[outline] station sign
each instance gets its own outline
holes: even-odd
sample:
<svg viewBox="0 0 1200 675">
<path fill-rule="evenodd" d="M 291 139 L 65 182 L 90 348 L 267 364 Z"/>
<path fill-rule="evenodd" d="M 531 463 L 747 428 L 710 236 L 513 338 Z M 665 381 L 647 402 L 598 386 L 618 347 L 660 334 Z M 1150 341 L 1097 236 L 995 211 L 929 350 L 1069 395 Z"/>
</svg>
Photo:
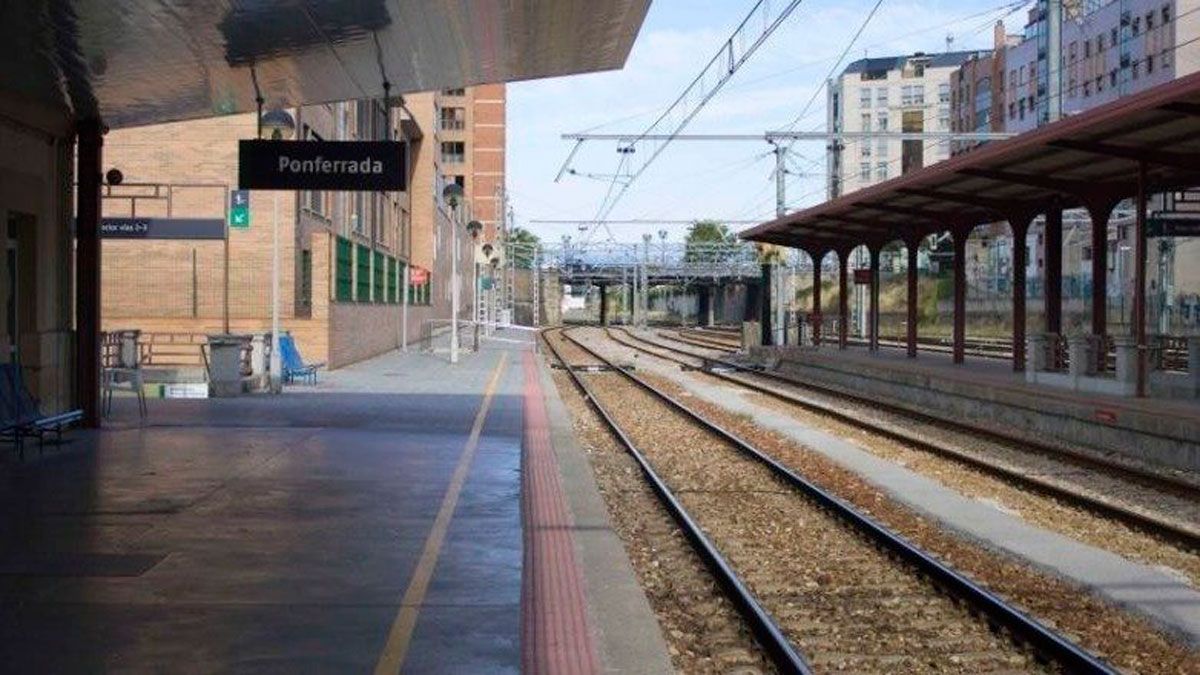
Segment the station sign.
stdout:
<svg viewBox="0 0 1200 675">
<path fill-rule="evenodd" d="M 223 240 L 226 235 L 226 225 L 224 219 L 188 218 L 122 217 L 107 217 L 102 219 L 100 226 L 100 237 L 110 239 L 171 239 L 194 240 Z"/>
<path fill-rule="evenodd" d="M 290 190 L 384 191 L 403 191 L 406 187 L 405 162 L 406 144 L 395 141 L 313 141 L 241 140 L 239 144 L 239 172 L 238 185 L 239 189 Z"/>
<path fill-rule="evenodd" d="M 1172 213 L 1152 213 L 1147 218 L 1147 237 L 1200 237 L 1200 212 L 1194 213 L 1186 213 L 1174 212 Z"/>
<path fill-rule="evenodd" d="M 237 229 L 248 229 L 250 226 L 250 211 L 249 190 L 239 189 L 230 191 L 229 220 L 229 227 Z"/>
</svg>

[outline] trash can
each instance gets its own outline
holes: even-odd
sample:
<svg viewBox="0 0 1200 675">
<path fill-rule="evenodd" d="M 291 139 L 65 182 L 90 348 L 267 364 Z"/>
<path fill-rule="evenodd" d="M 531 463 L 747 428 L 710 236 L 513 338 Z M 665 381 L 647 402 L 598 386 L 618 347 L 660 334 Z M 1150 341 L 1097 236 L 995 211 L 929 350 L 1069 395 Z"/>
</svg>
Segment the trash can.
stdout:
<svg viewBox="0 0 1200 675">
<path fill-rule="evenodd" d="M 214 397 L 235 397 L 244 393 L 243 368 L 243 355 L 251 346 L 251 335 L 208 335 L 209 364 L 208 362 L 210 395 Z"/>
</svg>

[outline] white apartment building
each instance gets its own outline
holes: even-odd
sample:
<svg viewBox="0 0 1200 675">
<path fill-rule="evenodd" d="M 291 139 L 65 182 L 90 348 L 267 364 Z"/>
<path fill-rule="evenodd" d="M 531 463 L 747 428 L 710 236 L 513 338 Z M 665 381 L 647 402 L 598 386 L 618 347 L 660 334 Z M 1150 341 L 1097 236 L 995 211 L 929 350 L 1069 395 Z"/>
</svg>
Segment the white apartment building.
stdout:
<svg viewBox="0 0 1200 675">
<path fill-rule="evenodd" d="M 972 50 L 937 54 L 916 53 L 911 55 L 861 59 L 851 64 L 828 84 L 827 127 L 831 132 L 903 132 L 951 131 L 950 76 L 965 61 L 983 53 Z M 828 147 L 829 198 L 833 198 L 950 157 L 950 143 L 936 141 L 904 141 L 882 137 L 832 141 Z"/>
</svg>

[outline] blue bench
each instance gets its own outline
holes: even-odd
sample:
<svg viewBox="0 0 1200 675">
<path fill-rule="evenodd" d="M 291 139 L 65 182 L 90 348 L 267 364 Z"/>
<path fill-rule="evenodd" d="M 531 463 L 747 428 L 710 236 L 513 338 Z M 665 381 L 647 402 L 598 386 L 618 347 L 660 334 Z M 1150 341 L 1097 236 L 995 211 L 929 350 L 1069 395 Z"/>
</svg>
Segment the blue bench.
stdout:
<svg viewBox="0 0 1200 675">
<path fill-rule="evenodd" d="M 320 363 L 305 364 L 295 344 L 294 338 L 289 334 L 280 335 L 280 342 L 283 382 L 290 383 L 298 380 L 315 385 L 317 381 L 317 371 L 326 364 Z"/>
<path fill-rule="evenodd" d="M 39 452 L 44 448 L 46 433 L 54 432 L 60 442 L 63 428 L 82 419 L 82 410 L 74 410 L 53 414 L 42 414 L 38 400 L 32 396 L 24 382 L 20 367 L 14 364 L 0 364 L 0 438 L 12 441 L 21 459 L 24 459 L 24 438 L 35 437 L 39 440 Z"/>
</svg>

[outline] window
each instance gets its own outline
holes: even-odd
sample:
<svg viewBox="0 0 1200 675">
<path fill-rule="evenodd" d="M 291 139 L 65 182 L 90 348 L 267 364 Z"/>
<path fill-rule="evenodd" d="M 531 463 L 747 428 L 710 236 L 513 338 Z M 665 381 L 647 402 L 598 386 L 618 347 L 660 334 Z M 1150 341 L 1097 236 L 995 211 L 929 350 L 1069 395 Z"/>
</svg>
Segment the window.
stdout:
<svg viewBox="0 0 1200 675">
<path fill-rule="evenodd" d="M 887 70 L 868 70 L 870 71 L 865 71 L 861 74 L 860 79 L 866 81 L 886 80 L 888 75 Z"/>
<path fill-rule="evenodd" d="M 1171 4 L 1164 4 L 1161 11 L 1162 23 L 1165 25 L 1171 21 Z"/>
<path fill-rule="evenodd" d="M 1141 17 L 1137 16 L 1132 18 L 1132 36 L 1138 36 L 1140 32 L 1141 21 Z"/>
<path fill-rule="evenodd" d="M 938 116 L 938 130 L 943 131 L 948 130 L 950 126 L 950 112 L 948 108 L 940 108 Z"/>
<path fill-rule="evenodd" d="M 349 302 L 353 300 L 353 247 L 350 241 L 340 236 L 336 238 L 336 259 L 335 276 L 336 288 L 335 299 L 340 302 Z"/>
<path fill-rule="evenodd" d="M 887 87 L 877 87 L 875 91 L 876 95 L 876 105 L 880 107 L 887 107 L 889 104 L 889 91 Z"/>
<path fill-rule="evenodd" d="M 950 99 L 950 85 L 947 83 L 940 83 L 938 88 L 939 98 L 939 103 L 949 103 Z"/>
<path fill-rule="evenodd" d="M 1146 69 L 1147 75 L 1154 73 L 1154 55 L 1151 54 L 1146 56 Z"/>
<path fill-rule="evenodd" d="M 876 172 L 875 176 L 877 181 L 885 181 L 888 177 L 888 162 L 878 162 L 876 165 Z"/>
<path fill-rule="evenodd" d="M 1117 87 L 1117 72 L 1115 69 L 1109 72 L 1110 87 Z"/>
<path fill-rule="evenodd" d="M 1084 40 L 1083 45 L 1083 53 L 1085 59 L 1091 57 L 1091 40 Z"/>
<path fill-rule="evenodd" d="M 1115 48 L 1118 44 L 1118 28 L 1112 28 L 1110 32 L 1110 38 L 1109 43 Z"/>
<path fill-rule="evenodd" d="M 887 111 L 877 111 L 876 118 L 877 129 L 880 131 L 887 131 L 889 123 L 889 115 Z"/>
<path fill-rule="evenodd" d="M 440 128 L 443 130 L 461 130 L 465 128 L 465 109 L 461 107 L 446 107 L 440 109 Z"/>
<path fill-rule="evenodd" d="M 1152 11 L 1145 14 L 1145 27 L 1147 32 L 1148 32 L 1154 29 L 1155 14 Z"/>
<path fill-rule="evenodd" d="M 905 106 L 924 105 L 924 85 L 904 85 L 902 88 L 901 105 Z"/>
<path fill-rule="evenodd" d="M 1083 95 L 1086 99 L 1086 97 L 1090 97 L 1091 93 L 1091 80 L 1084 82 L 1083 87 Z"/>
<path fill-rule="evenodd" d="M 862 157 L 867 158 L 871 157 L 872 151 L 872 145 L 869 139 L 865 139 L 860 142 L 860 152 Z"/>
<path fill-rule="evenodd" d="M 872 101 L 872 92 L 870 88 L 864 88 L 859 89 L 860 97 L 860 108 L 870 108 Z"/>
<path fill-rule="evenodd" d="M 860 122 L 861 130 L 866 131 L 871 131 L 872 127 L 872 115 L 869 113 L 862 113 Z"/>
<path fill-rule="evenodd" d="M 376 251 L 373 254 L 372 274 L 373 272 L 373 301 L 377 303 L 386 302 L 385 287 L 386 273 L 385 264 L 386 258 L 382 252 Z"/>
<path fill-rule="evenodd" d="M 1076 41 L 1071 41 L 1068 46 L 1068 53 L 1069 61 L 1073 63 L 1077 60 L 1078 55 L 1077 50 L 1078 45 Z"/>
<path fill-rule="evenodd" d="M 1103 92 L 1104 86 L 1104 78 L 1102 75 L 1095 78 L 1095 89 L 1097 93 Z"/>
<path fill-rule="evenodd" d="M 882 138 L 877 140 L 876 151 L 877 156 L 881 158 L 887 157 L 889 150 L 889 140 Z"/>
<path fill-rule="evenodd" d="M 1099 34 L 1096 39 L 1096 50 L 1099 55 L 1105 51 L 1105 45 L 1104 34 Z"/>
<path fill-rule="evenodd" d="M 460 97 L 465 96 L 465 88 L 449 88 L 442 91 L 443 96 L 447 96 Z"/>
<path fill-rule="evenodd" d="M 371 299 L 371 288 L 372 284 L 371 273 L 371 254 L 370 250 L 367 246 L 360 244 L 356 247 L 355 265 L 356 269 L 356 276 L 355 283 L 356 287 L 355 300 L 358 302 L 369 302 Z"/>
<path fill-rule="evenodd" d="M 1162 68 L 1170 67 L 1170 49 L 1165 48 L 1161 53 L 1159 61 Z"/>
<path fill-rule="evenodd" d="M 1140 63 L 1137 61 L 1133 61 L 1131 68 L 1131 75 L 1132 79 L 1138 79 L 1139 75 Z"/>
<path fill-rule="evenodd" d="M 457 163 L 461 163 L 465 161 L 465 143 L 460 141 L 441 142 L 441 160 L 443 164 Z"/>
<path fill-rule="evenodd" d="M 871 177 L 871 164 L 868 162 L 861 162 L 860 165 L 859 178 L 863 181 L 870 181 Z"/>
</svg>

